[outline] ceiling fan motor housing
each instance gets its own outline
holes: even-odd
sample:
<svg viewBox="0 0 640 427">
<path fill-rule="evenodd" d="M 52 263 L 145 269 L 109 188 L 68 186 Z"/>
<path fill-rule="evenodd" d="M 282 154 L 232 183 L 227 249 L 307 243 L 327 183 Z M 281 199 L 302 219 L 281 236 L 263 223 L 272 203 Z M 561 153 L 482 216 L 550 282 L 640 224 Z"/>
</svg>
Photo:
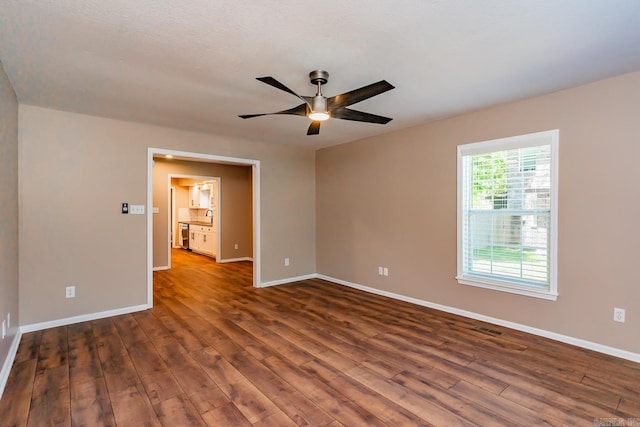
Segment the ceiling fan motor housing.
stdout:
<svg viewBox="0 0 640 427">
<path fill-rule="evenodd" d="M 319 84 L 322 85 L 327 83 L 329 77 L 329 73 L 327 71 L 321 70 L 316 70 L 309 73 L 310 82 L 315 85 Z"/>
<path fill-rule="evenodd" d="M 327 100 L 324 96 L 320 95 L 319 95 L 312 97 L 311 107 L 313 108 L 311 108 L 313 112 L 327 112 Z"/>
</svg>

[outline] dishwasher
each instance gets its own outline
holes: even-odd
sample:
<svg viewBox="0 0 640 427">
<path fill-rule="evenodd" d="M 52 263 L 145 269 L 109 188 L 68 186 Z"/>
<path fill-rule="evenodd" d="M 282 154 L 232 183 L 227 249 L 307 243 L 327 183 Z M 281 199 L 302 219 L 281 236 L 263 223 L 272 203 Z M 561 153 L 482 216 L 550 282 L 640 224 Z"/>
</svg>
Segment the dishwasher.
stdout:
<svg viewBox="0 0 640 427">
<path fill-rule="evenodd" d="M 181 247 L 188 250 L 189 248 L 189 224 L 185 223 L 181 223 L 179 224 L 180 232 L 180 237 Z"/>
</svg>

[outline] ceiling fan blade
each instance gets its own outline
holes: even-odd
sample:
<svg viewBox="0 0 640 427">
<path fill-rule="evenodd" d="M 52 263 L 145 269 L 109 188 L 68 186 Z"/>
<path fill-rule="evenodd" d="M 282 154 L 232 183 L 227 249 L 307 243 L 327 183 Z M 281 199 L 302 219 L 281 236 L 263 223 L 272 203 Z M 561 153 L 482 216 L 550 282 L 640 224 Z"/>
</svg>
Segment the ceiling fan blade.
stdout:
<svg viewBox="0 0 640 427">
<path fill-rule="evenodd" d="M 385 80 L 380 81 L 342 94 L 340 94 L 327 99 L 327 106 L 330 111 L 357 103 L 395 88 L 395 87 Z"/>
<path fill-rule="evenodd" d="M 273 87 L 274 87 L 291 94 L 302 100 L 306 102 L 305 98 L 299 95 L 289 88 L 275 79 L 275 78 L 268 76 L 266 77 L 260 77 L 256 78 L 256 79 Z"/>
<path fill-rule="evenodd" d="M 319 121 L 312 121 L 308 129 L 307 135 L 315 135 L 319 134 L 320 126 L 321 122 Z"/>
<path fill-rule="evenodd" d="M 306 116 L 308 112 L 308 104 L 304 103 L 290 109 L 272 113 L 251 114 L 245 115 L 239 115 L 240 118 L 246 119 L 260 116 L 269 115 L 291 115 Z"/>
<path fill-rule="evenodd" d="M 331 111 L 331 117 L 340 119 L 372 123 L 385 124 L 392 120 L 392 118 L 390 118 L 373 114 L 350 109 L 346 108 L 339 108 Z"/>
</svg>

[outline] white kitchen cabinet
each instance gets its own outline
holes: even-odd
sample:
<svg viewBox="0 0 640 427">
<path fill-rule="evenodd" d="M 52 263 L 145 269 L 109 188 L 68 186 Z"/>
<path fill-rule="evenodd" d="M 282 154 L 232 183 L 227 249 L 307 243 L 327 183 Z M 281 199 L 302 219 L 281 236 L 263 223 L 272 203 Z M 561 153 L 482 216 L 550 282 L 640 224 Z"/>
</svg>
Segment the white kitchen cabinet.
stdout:
<svg viewBox="0 0 640 427">
<path fill-rule="evenodd" d="M 189 207 L 192 208 L 199 208 L 200 206 L 200 190 L 199 186 L 191 186 L 189 192 Z"/>
<path fill-rule="evenodd" d="M 211 256 L 216 256 L 215 245 L 216 247 L 215 240 L 216 234 L 214 233 L 203 233 L 202 236 L 203 241 L 202 242 L 202 252 Z"/>
<path fill-rule="evenodd" d="M 189 208 L 209 209 L 211 205 L 211 196 L 212 192 L 209 185 L 205 185 L 203 186 L 194 186 L 190 187 L 189 194 Z"/>
<path fill-rule="evenodd" d="M 213 227 L 207 226 L 190 225 L 190 250 L 210 256 L 215 257 L 217 252 L 217 233 L 213 231 Z"/>
<path fill-rule="evenodd" d="M 199 200 L 199 208 L 209 209 L 211 205 L 210 204 L 210 197 L 211 191 L 208 187 L 206 188 L 202 188 L 200 189 Z"/>
</svg>

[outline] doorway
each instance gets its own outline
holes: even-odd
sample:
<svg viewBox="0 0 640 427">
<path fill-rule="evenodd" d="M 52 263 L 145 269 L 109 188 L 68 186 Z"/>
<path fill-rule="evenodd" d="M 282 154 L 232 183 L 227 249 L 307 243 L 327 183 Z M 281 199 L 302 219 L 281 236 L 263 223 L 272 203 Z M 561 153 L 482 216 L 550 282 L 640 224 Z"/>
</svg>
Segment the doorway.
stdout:
<svg viewBox="0 0 640 427">
<path fill-rule="evenodd" d="M 153 204 L 153 175 L 154 157 L 163 157 L 172 156 L 173 159 L 203 163 L 214 163 L 226 165 L 245 166 L 250 167 L 251 175 L 252 247 L 253 271 L 253 287 L 260 287 L 260 178 L 260 161 L 256 160 L 180 151 L 156 148 L 148 147 L 147 166 L 148 174 L 147 178 L 148 182 L 147 206 L 149 207 L 147 211 L 147 290 L 148 300 L 147 304 L 149 308 L 153 306 L 153 262 L 154 245 L 153 213 L 155 209 L 151 208 Z"/>
<path fill-rule="evenodd" d="M 170 215 L 168 223 L 168 232 L 169 236 L 180 234 L 179 223 L 194 223 L 209 224 L 215 232 L 213 246 L 214 250 L 210 253 L 217 262 L 225 262 L 221 245 L 223 231 L 220 198 L 222 190 L 221 177 L 169 173 L 167 176 L 170 193 L 168 211 Z M 168 247 L 167 258 L 167 267 L 171 269 L 172 248 L 178 248 L 183 246 L 175 239 Z M 198 197 L 193 194 L 193 187 L 198 191 Z M 177 201 L 182 199 L 182 203 Z"/>
</svg>

